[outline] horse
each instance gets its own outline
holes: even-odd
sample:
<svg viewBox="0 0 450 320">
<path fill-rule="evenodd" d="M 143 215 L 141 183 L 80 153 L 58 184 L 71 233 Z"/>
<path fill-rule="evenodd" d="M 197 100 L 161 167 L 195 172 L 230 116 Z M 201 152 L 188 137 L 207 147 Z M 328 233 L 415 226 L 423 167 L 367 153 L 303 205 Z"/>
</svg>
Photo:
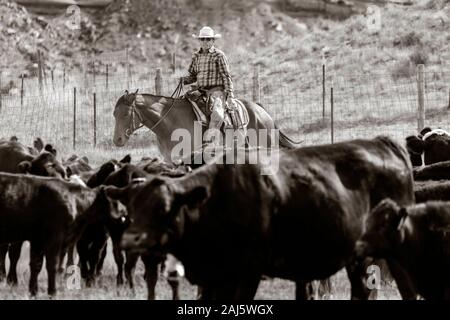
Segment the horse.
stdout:
<svg viewBox="0 0 450 320">
<path fill-rule="evenodd" d="M 186 98 L 176 98 L 150 94 L 140 94 L 143 99 L 143 103 L 135 104 L 135 99 L 138 92 L 132 93 L 125 91 L 125 94 L 120 97 L 116 103 L 113 114 L 115 119 L 115 124 L 113 142 L 117 147 L 123 147 L 127 142 L 134 131 L 143 126 L 145 126 L 156 134 L 158 147 L 165 160 L 172 163 L 171 151 L 180 142 L 171 140 L 172 133 L 177 129 L 185 129 L 190 135 L 190 137 L 194 137 L 194 123 L 197 119 L 190 103 Z M 278 130 L 279 146 L 286 148 L 296 148 L 301 142 L 295 142 L 279 130 L 271 117 L 261 105 L 247 100 L 241 100 L 248 111 L 249 121 L 247 129 L 253 129 L 257 132 L 262 129 L 266 129 L 268 145 L 264 145 L 264 147 L 273 147 L 274 143 L 271 139 L 271 130 Z M 198 148 L 195 143 L 194 139 L 191 139 L 191 150 L 197 150 Z"/>
</svg>

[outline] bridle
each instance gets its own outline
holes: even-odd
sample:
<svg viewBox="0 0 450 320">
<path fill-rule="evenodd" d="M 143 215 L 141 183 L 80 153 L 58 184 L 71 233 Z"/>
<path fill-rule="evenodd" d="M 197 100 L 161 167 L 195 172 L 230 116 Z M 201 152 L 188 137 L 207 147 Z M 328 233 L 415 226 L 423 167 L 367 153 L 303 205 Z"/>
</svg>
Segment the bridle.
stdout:
<svg viewBox="0 0 450 320">
<path fill-rule="evenodd" d="M 136 107 L 136 97 L 138 90 L 134 94 L 134 98 L 132 102 L 129 106 L 131 109 L 131 127 L 125 130 L 125 135 L 128 139 L 132 133 L 141 128 L 145 125 L 144 120 L 141 115 L 138 111 Z M 153 131 L 166 117 L 175 105 L 175 99 L 179 98 L 183 89 L 183 83 L 181 78 L 174 92 L 172 93 L 171 98 L 174 98 L 171 105 L 168 110 L 149 130 Z M 135 125 L 136 118 L 138 118 L 140 122 L 140 125 Z M 128 95 L 128 89 L 124 92 Z"/>
</svg>

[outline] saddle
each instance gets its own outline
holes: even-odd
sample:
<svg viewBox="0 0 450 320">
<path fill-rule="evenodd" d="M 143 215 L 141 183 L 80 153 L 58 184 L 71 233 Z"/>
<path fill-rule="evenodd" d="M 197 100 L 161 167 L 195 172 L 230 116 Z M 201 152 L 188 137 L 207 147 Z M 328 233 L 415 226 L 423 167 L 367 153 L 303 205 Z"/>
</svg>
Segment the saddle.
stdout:
<svg viewBox="0 0 450 320">
<path fill-rule="evenodd" d="M 210 108 L 209 101 L 206 90 L 198 89 L 197 90 L 190 92 L 185 95 L 186 98 L 190 103 L 196 116 L 196 120 L 200 122 L 203 126 L 207 127 L 209 125 L 209 121 L 211 113 L 212 113 Z M 244 104 L 238 99 L 233 99 L 235 103 L 235 108 L 229 108 L 227 103 L 225 109 L 223 129 L 243 129 L 245 130 L 249 122 L 248 112 Z"/>
</svg>

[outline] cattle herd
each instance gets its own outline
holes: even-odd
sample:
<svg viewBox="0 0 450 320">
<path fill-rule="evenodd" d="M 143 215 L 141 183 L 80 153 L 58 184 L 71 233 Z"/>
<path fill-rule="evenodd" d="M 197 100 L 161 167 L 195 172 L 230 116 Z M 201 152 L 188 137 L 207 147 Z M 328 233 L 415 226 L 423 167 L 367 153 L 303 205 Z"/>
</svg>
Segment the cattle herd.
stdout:
<svg viewBox="0 0 450 320">
<path fill-rule="evenodd" d="M 45 258 L 48 281 L 47 293 L 51 296 L 57 295 L 57 277 L 77 260 L 86 287 L 95 286 L 102 269 L 109 237 L 117 270 L 117 285 L 134 286 L 134 269 L 139 258 L 143 261 L 149 300 L 155 298 L 155 286 L 162 266 L 173 293 L 173 299 L 179 299 L 179 281 L 183 275 L 198 288 L 198 299 L 253 300 L 262 277 L 278 277 L 296 282 L 296 299 L 308 299 L 312 296 L 310 282 L 317 280 L 325 280 L 345 267 L 350 282 L 352 299 L 368 299 L 371 292 L 368 285 L 368 267 L 374 264 L 387 266 L 403 299 L 450 299 L 450 135 L 443 130 L 426 128 L 420 134 L 406 138 L 406 148 L 388 137 L 380 136 L 373 139 L 359 139 L 333 144 L 271 151 L 270 157 L 278 156 L 278 167 L 269 174 L 262 174 L 264 159 L 259 158 L 257 164 L 228 164 L 224 161 L 217 161 L 192 169 L 186 165 L 169 164 L 157 158 L 144 158 L 133 164 L 130 156 L 106 162 L 97 168 L 92 168 L 87 158 L 74 156 L 60 162 L 56 149 L 37 138 L 32 147 L 27 147 L 14 137 L 0 140 L 0 279 L 12 286 L 18 285 L 16 269 L 24 240 L 30 242 L 30 265 L 29 294 L 36 297 L 38 291 L 38 277 Z M 8 255 L 10 263 L 7 271 L 5 262 Z M 255 150 L 248 150 L 244 152 L 248 156 Z"/>
</svg>

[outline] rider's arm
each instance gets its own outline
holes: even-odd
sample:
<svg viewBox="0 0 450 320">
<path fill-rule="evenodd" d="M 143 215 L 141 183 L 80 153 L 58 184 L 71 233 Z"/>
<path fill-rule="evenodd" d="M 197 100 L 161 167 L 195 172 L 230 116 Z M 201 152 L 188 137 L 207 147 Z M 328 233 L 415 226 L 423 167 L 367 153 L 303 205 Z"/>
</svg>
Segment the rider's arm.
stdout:
<svg viewBox="0 0 450 320">
<path fill-rule="evenodd" d="M 222 55 L 219 56 L 217 61 L 219 73 L 222 79 L 224 87 L 224 90 L 228 97 L 234 98 L 233 89 L 233 85 L 229 69 L 229 65 L 226 56 L 222 54 Z"/>
<path fill-rule="evenodd" d="M 193 83 L 197 81 L 197 74 L 196 69 L 197 71 L 197 65 L 196 67 L 197 61 L 196 56 L 195 54 L 192 58 L 192 60 L 188 70 L 189 75 L 184 77 L 183 78 L 183 83 L 185 84 L 189 84 Z"/>
</svg>

